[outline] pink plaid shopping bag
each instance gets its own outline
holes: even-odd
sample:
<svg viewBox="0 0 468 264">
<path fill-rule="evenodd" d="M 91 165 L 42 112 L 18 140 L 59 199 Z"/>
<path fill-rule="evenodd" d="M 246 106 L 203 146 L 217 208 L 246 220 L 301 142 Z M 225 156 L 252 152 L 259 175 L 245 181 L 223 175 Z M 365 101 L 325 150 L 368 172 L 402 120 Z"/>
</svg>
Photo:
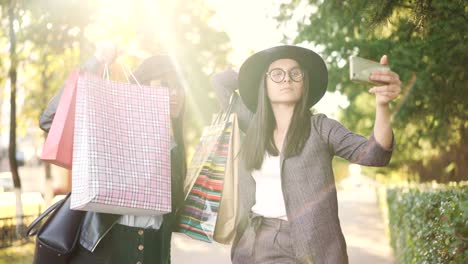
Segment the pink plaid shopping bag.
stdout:
<svg viewBox="0 0 468 264">
<path fill-rule="evenodd" d="M 169 100 L 169 90 L 105 80 L 90 74 L 84 74 L 78 79 L 76 99 L 71 206 L 72 209 L 118 214 L 149 215 L 171 212 L 170 129 Z"/>
</svg>

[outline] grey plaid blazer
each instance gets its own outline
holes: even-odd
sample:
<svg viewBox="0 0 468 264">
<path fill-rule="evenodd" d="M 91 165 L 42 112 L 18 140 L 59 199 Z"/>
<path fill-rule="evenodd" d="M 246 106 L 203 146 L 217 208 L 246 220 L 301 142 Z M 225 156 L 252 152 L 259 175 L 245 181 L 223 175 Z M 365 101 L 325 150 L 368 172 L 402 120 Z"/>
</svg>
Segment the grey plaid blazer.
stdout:
<svg viewBox="0 0 468 264">
<path fill-rule="evenodd" d="M 323 113 L 311 116 L 311 130 L 310 135 L 302 151 L 299 155 L 288 158 L 280 157 L 283 195 L 285 203 L 288 220 L 291 225 L 291 235 L 297 260 L 303 263 L 312 263 L 316 264 L 327 263 L 348 263 L 346 244 L 340 225 L 338 215 L 337 196 L 332 165 L 332 160 L 335 155 L 354 163 L 370 166 L 386 166 L 390 160 L 393 150 L 387 150 L 380 146 L 372 135 L 369 139 L 353 133 L 336 121 L 328 118 Z M 255 202 L 255 183 L 250 171 L 247 171 L 241 160 L 239 171 L 240 220 L 232 250 L 234 251 L 237 243 L 242 236 L 250 221 L 249 217 L 251 209 Z M 237 86 L 237 74 L 233 70 L 228 70 L 215 75 L 211 81 L 222 106 L 226 107 L 229 103 L 229 97 Z M 237 100 L 233 108 L 237 113 L 241 129 L 245 131 L 253 115 L 243 104 L 241 100 Z"/>
</svg>

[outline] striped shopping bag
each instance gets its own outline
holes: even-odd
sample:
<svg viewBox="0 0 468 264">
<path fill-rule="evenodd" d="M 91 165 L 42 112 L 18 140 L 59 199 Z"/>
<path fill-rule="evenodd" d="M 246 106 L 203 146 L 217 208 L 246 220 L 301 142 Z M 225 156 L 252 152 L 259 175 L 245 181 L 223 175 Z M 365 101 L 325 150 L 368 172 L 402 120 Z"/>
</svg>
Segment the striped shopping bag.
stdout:
<svg viewBox="0 0 468 264">
<path fill-rule="evenodd" d="M 221 224 L 218 220 L 222 199 L 223 189 L 228 186 L 224 185 L 226 179 L 225 176 L 234 177 L 233 173 L 227 173 L 227 170 L 231 170 L 233 166 L 228 166 L 228 162 L 232 161 L 233 132 L 233 128 L 237 126 L 237 115 L 231 114 L 225 121 L 205 128 L 205 141 L 201 140 L 200 145 L 209 146 L 211 149 L 205 160 L 200 166 L 198 173 L 191 185 L 183 206 L 179 213 L 178 231 L 196 239 L 207 242 L 213 242 L 215 236 L 216 226 Z M 237 211 L 237 207 L 232 199 L 232 190 L 228 201 L 233 205 L 225 207 Z M 228 212 L 229 218 L 235 218 L 236 214 L 232 212 Z M 196 164 L 200 157 L 194 157 L 191 162 Z M 207 138 L 211 138 L 214 144 L 207 143 Z M 198 151 L 198 153 L 206 153 L 206 151 Z M 229 183 L 235 182 L 230 178 Z M 222 235 L 223 239 L 226 239 L 226 235 Z M 214 139 L 212 135 L 218 135 Z M 222 230 L 224 234 L 227 230 Z M 229 186 L 230 189 L 235 186 Z"/>
</svg>

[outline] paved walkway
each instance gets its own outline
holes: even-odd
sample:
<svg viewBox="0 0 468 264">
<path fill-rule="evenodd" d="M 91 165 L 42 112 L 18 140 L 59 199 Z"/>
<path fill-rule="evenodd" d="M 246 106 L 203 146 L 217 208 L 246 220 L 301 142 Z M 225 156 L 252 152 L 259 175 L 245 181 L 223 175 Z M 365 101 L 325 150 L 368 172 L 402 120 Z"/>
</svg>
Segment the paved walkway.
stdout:
<svg viewBox="0 0 468 264">
<path fill-rule="evenodd" d="M 388 264 L 393 263 L 393 258 L 391 249 L 385 231 L 385 227 L 376 200 L 376 195 L 372 188 L 366 185 L 360 187 L 352 186 L 339 192 L 338 196 L 339 202 L 339 213 L 344 234 L 347 242 L 349 259 L 351 264 Z M 219 264 L 230 263 L 230 246 L 215 243 L 209 244 L 191 239 L 184 235 L 178 233 L 173 235 L 172 252 L 172 263 L 178 264 L 193 263 Z"/>
<path fill-rule="evenodd" d="M 393 253 L 389 244 L 389 239 L 385 233 L 385 227 L 380 210 L 378 207 L 374 190 L 368 187 L 360 187 L 338 192 L 339 206 L 339 214 L 343 231 L 347 244 L 347 248 L 349 259 L 351 264 L 373 264 L 377 263 L 382 264 L 387 264 L 394 263 L 393 257 Z"/>
</svg>

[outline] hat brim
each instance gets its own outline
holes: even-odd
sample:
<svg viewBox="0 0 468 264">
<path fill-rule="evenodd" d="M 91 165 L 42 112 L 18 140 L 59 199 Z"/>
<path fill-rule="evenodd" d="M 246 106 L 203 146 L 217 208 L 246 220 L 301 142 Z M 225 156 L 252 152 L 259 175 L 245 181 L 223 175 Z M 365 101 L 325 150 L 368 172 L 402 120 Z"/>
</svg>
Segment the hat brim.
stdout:
<svg viewBox="0 0 468 264">
<path fill-rule="evenodd" d="M 264 74 L 271 63 L 279 59 L 287 58 L 292 59 L 298 62 L 305 72 L 307 71 L 309 79 L 308 107 L 312 107 L 322 98 L 326 91 L 328 82 L 328 72 L 325 64 L 322 58 L 316 53 L 308 49 L 296 46 L 284 45 L 267 49 L 254 54 L 247 59 L 242 65 L 239 71 L 239 93 L 245 105 L 254 113 L 256 113 L 259 90 L 260 78 L 264 78 Z"/>
<path fill-rule="evenodd" d="M 150 85 L 150 81 L 160 78 L 161 76 L 170 72 L 175 72 L 175 67 L 171 59 L 168 55 L 154 55 L 144 60 L 133 73 L 133 74 L 140 84 L 146 85 Z"/>
</svg>

